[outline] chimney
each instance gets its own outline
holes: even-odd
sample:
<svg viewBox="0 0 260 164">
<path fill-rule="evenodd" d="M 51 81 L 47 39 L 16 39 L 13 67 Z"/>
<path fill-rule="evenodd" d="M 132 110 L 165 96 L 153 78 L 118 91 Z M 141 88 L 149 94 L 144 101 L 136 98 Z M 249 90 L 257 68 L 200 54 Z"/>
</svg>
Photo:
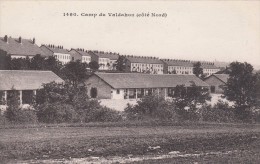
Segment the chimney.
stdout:
<svg viewBox="0 0 260 164">
<path fill-rule="evenodd" d="M 18 42 L 21 43 L 22 43 L 22 39 L 23 38 L 19 37 Z"/>
<path fill-rule="evenodd" d="M 7 44 L 8 42 L 8 38 L 6 34 L 4 37 L 4 40 Z"/>
<path fill-rule="evenodd" d="M 32 43 L 35 44 L 35 38 L 33 38 Z"/>
</svg>

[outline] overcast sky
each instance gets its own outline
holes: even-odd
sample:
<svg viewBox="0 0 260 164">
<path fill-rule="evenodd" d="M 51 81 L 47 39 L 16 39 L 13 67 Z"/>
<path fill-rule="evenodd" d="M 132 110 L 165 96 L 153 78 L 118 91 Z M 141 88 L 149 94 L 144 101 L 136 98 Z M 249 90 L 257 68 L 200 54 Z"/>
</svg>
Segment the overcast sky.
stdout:
<svg viewBox="0 0 260 164">
<path fill-rule="evenodd" d="M 62 45 L 66 48 L 81 48 L 92 50 L 110 51 L 128 55 L 153 56 L 164 58 L 184 59 L 188 60 L 225 61 L 246 61 L 254 65 L 260 65 L 260 1 L 169 1 L 145 1 L 141 2 L 131 1 L 100 1 L 96 2 L 90 1 L 79 1 L 75 2 L 59 1 L 41 1 L 37 2 L 33 1 L 0 1 L 0 34 L 2 38 L 5 35 L 30 39 L 35 37 L 37 45 L 48 44 Z M 167 17 L 131 17 L 109 17 L 107 13 L 125 13 L 129 14 L 150 13 L 166 13 Z M 98 14 L 102 12 L 107 15 L 103 17 L 81 16 L 81 13 Z M 65 17 L 62 13 L 72 13 L 80 15 L 73 17 Z"/>
</svg>

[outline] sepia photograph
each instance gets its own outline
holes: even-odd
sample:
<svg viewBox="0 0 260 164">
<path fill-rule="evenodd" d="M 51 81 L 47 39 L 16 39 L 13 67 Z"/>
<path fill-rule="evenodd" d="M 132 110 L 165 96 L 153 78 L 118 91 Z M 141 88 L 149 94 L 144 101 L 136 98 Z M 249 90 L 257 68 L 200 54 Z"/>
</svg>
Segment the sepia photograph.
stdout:
<svg viewBox="0 0 260 164">
<path fill-rule="evenodd" d="M 207 163 L 256 164 L 260 163 L 260 1 L 234 0 L 223 1 L 219 0 L 146 0 L 142 1 L 132 0 L 125 1 L 119 0 L 79 0 L 75 1 L 61 0 L 0 0 L 0 164 L 111 164 L 118 163 L 141 164 L 202 164 Z"/>
</svg>

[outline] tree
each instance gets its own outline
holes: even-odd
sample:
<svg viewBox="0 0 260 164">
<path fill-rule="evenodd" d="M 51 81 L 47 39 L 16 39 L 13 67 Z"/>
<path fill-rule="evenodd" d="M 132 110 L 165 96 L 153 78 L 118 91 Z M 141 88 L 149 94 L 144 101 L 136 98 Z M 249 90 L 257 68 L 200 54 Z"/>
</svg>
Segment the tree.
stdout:
<svg viewBox="0 0 260 164">
<path fill-rule="evenodd" d="M 256 74 L 257 81 L 256 84 L 256 92 L 257 102 L 257 106 L 260 107 L 260 72 L 259 70 Z"/>
<path fill-rule="evenodd" d="M 6 54 L 8 53 L 7 52 L 0 50 L 0 70 L 10 70 L 11 68 L 11 56 Z"/>
<path fill-rule="evenodd" d="M 86 78 L 87 77 L 86 66 L 83 62 L 82 64 L 78 59 L 76 62 L 72 61 L 66 64 L 64 68 L 62 68 L 62 74 L 63 78 L 73 85 L 75 86 L 83 82 Z"/>
<path fill-rule="evenodd" d="M 5 113 L 6 118 L 10 121 L 12 122 L 16 122 L 18 117 L 19 111 L 19 104 L 20 106 L 19 97 L 19 91 L 18 91 L 13 88 L 12 89 L 11 91 L 10 89 L 7 99 L 7 105 L 8 105 L 7 109 Z"/>
<path fill-rule="evenodd" d="M 196 84 L 192 84 L 190 87 L 186 87 L 183 85 L 177 85 L 175 89 L 174 96 L 174 102 L 176 105 L 178 114 L 184 119 L 196 119 L 196 111 L 199 105 L 203 105 L 205 104 L 207 100 L 211 100 L 211 98 L 207 88 L 200 87 L 195 85 Z"/>
<path fill-rule="evenodd" d="M 95 71 L 99 69 L 99 64 L 95 61 L 91 61 L 89 64 L 89 68 L 95 72 Z"/>
<path fill-rule="evenodd" d="M 62 73 L 60 73 L 62 66 L 61 62 L 57 60 L 54 56 L 49 56 L 48 58 L 44 60 L 44 69 L 46 70 L 50 70 L 59 75 Z"/>
<path fill-rule="evenodd" d="M 197 62 L 193 64 L 193 75 L 194 73 L 197 77 L 201 78 L 203 75 L 203 68 L 201 68 L 201 63 L 199 62 Z"/>
<path fill-rule="evenodd" d="M 229 100 L 235 102 L 234 107 L 236 108 L 236 112 L 237 116 L 241 119 L 247 119 L 249 115 L 249 113 L 248 109 L 250 109 L 250 107 L 254 106 L 256 102 L 256 88 L 257 80 L 256 75 L 253 74 L 253 66 L 247 63 L 233 62 L 229 65 L 230 72 L 228 80 L 226 85 L 224 89 L 224 97 L 226 97 L 228 101 Z"/>
<path fill-rule="evenodd" d="M 31 60 L 30 69 L 33 70 L 44 70 L 44 63 L 45 65 L 44 60 L 46 59 L 39 54 L 35 55 Z"/>
<path fill-rule="evenodd" d="M 116 69 L 116 70 L 121 71 L 126 71 L 126 58 L 125 57 L 120 55 L 118 59 L 115 64 L 116 66 L 115 65 Z"/>
</svg>

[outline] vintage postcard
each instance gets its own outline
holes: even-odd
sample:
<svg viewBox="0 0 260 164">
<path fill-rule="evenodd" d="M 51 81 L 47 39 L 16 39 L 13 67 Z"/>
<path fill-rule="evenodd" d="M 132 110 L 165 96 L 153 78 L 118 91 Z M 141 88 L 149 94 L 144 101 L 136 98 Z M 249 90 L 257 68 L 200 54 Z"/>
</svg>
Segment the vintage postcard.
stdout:
<svg viewBox="0 0 260 164">
<path fill-rule="evenodd" d="M 178 1 L 130 1 L 72 1 L 58 0 L 54 1 L 42 0 L 0 0 L 0 163 L 195 163 L 260 163 L 260 1 L 198 1 L 194 0 Z"/>
</svg>

